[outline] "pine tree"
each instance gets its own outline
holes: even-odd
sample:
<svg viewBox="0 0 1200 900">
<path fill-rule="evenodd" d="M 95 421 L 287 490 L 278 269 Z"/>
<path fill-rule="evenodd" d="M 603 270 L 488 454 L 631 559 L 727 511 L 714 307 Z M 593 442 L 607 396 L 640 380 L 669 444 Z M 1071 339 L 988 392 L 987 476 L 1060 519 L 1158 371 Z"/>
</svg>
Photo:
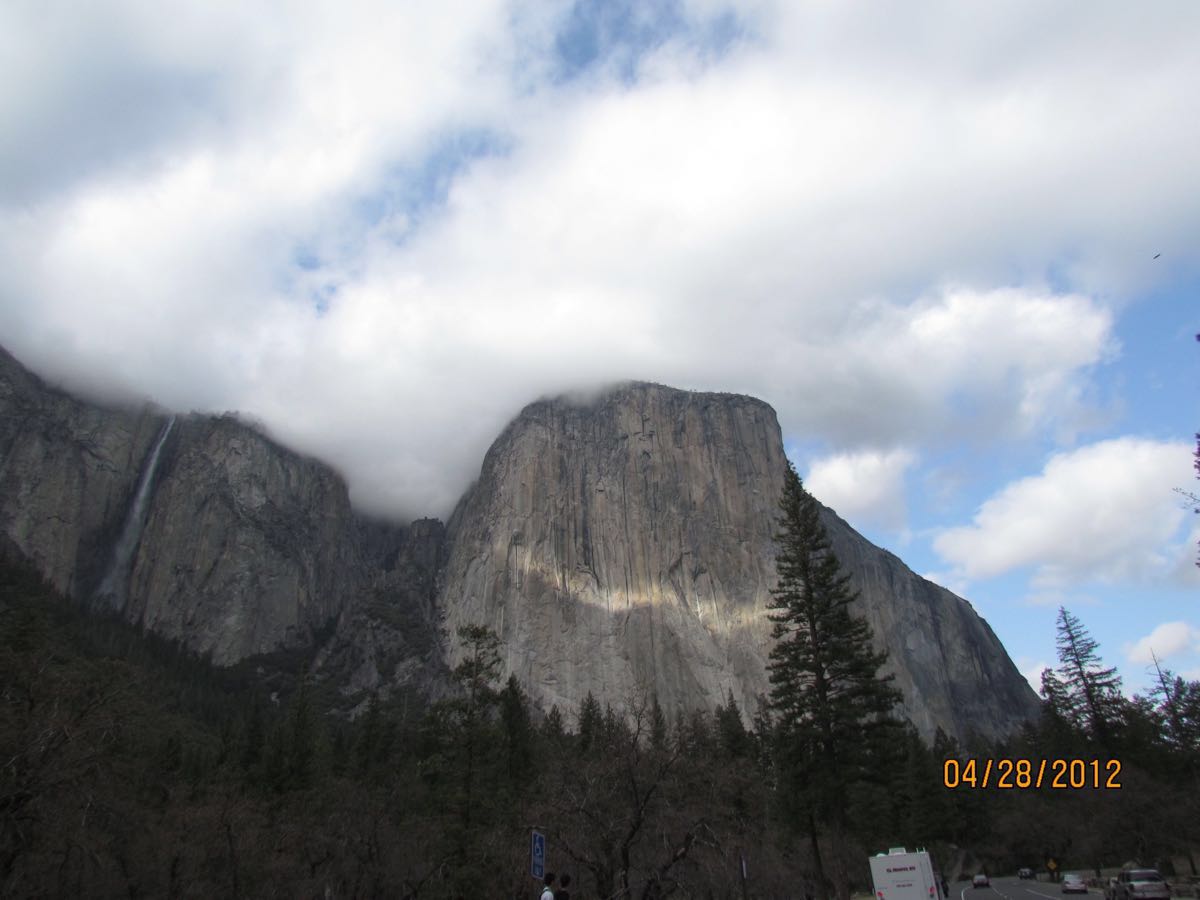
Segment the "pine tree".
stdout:
<svg viewBox="0 0 1200 900">
<path fill-rule="evenodd" d="M 464 688 L 466 704 L 465 713 L 468 718 L 475 718 L 495 703 L 497 696 L 495 685 L 499 678 L 501 670 L 500 649 L 501 643 L 499 637 L 489 627 L 477 625 L 466 625 L 458 629 L 458 637 L 463 649 L 463 658 L 453 671 L 453 678 Z"/>
<path fill-rule="evenodd" d="M 289 722 L 288 759 L 287 765 L 289 785 L 293 787 L 304 788 L 311 786 L 315 775 L 319 736 L 319 723 L 309 684 L 309 676 L 306 670 L 301 676 L 293 701 Z"/>
<path fill-rule="evenodd" d="M 1068 757 L 1076 749 L 1077 735 L 1081 730 L 1081 724 L 1076 711 L 1069 702 L 1065 687 L 1052 670 L 1048 667 L 1041 672 L 1041 694 L 1043 699 L 1040 718 L 1038 736 L 1046 756 Z"/>
<path fill-rule="evenodd" d="M 565 727 L 562 715 L 557 704 L 553 704 L 541 726 L 541 733 L 543 738 L 552 744 L 557 745 L 565 735 Z"/>
<path fill-rule="evenodd" d="M 894 773 L 887 791 L 898 803 L 896 808 L 899 830 L 887 842 L 909 845 L 928 842 L 941 837 L 948 837 L 947 826 L 952 818 L 948 792 L 942 786 L 942 771 L 931 750 L 927 748 L 914 728 L 907 726 L 898 758 L 879 768 Z"/>
<path fill-rule="evenodd" d="M 1164 670 L 1154 658 L 1155 683 L 1150 696 L 1157 702 L 1166 725 L 1166 736 L 1174 749 L 1190 756 L 1200 754 L 1200 709 L 1200 682 L 1189 683 L 1169 670 Z"/>
<path fill-rule="evenodd" d="M 716 722 L 721 749 L 726 756 L 737 759 L 749 756 L 751 752 L 750 739 L 741 716 L 740 710 L 730 689 L 727 695 L 726 705 L 717 707 Z"/>
<path fill-rule="evenodd" d="M 618 715 L 610 703 L 606 703 L 601 728 L 601 746 L 606 750 L 614 746 L 628 731 L 623 720 Z"/>
<path fill-rule="evenodd" d="M 1154 662 L 1156 681 L 1150 697 L 1156 702 L 1160 720 L 1164 723 L 1163 736 L 1181 777 L 1181 781 L 1200 795 L 1200 681 L 1188 682 L 1168 670 L 1163 669 L 1155 657 Z"/>
<path fill-rule="evenodd" d="M 1114 668 L 1103 668 L 1097 650 L 1099 645 L 1089 634 L 1077 618 L 1060 606 L 1058 620 L 1057 648 L 1060 665 L 1058 672 L 1061 679 L 1066 706 L 1072 718 L 1082 723 L 1092 738 L 1105 747 L 1111 747 L 1122 707 L 1121 680 Z"/>
<path fill-rule="evenodd" d="M 970 792 L 950 791 L 943 795 L 946 809 L 938 832 L 952 842 L 960 842 L 965 831 L 963 810 L 960 801 Z M 939 766 L 944 766 L 946 760 L 961 760 L 963 756 L 962 750 L 956 739 L 947 734 L 939 725 L 935 732 L 931 753 L 933 758 Z M 938 776 L 944 774 L 944 770 Z"/>
<path fill-rule="evenodd" d="M 504 730 L 505 744 L 506 767 L 509 779 L 514 785 L 524 782 L 527 778 L 532 761 L 533 747 L 533 733 L 528 706 L 528 701 L 515 675 L 510 675 L 506 685 L 499 695 L 501 715 Z"/>
<path fill-rule="evenodd" d="M 823 824 L 837 848 L 845 844 L 847 802 L 852 785 L 867 779 L 868 748 L 888 739 L 888 732 L 900 737 L 896 722 L 889 715 L 902 696 L 891 684 L 893 677 L 879 675 L 887 655 L 873 651 L 870 626 L 849 611 L 857 596 L 840 566 L 819 517 L 819 504 L 807 491 L 789 463 L 782 498 L 777 563 L 778 582 L 771 606 L 775 645 L 770 654 L 770 707 L 776 726 L 777 759 L 783 790 L 793 789 L 801 803 L 790 812 L 809 833 L 817 863 L 821 867 L 816 832 Z M 848 876 L 840 860 L 835 857 L 832 876 L 838 900 L 849 898 Z"/>
<path fill-rule="evenodd" d="M 589 753 L 599 745 L 603 726 L 603 714 L 599 703 L 590 690 L 581 703 L 578 719 L 578 730 L 581 753 Z"/>
<path fill-rule="evenodd" d="M 490 713 L 500 697 L 495 687 L 501 672 L 500 639 L 489 627 L 478 625 L 466 625 L 459 628 L 457 633 L 462 646 L 463 658 L 451 674 L 464 690 L 464 696 L 449 703 L 449 709 L 457 727 L 461 769 L 460 820 L 463 831 L 460 840 L 471 831 L 477 800 L 477 786 L 485 752 L 489 742 L 487 734 Z"/>
<path fill-rule="evenodd" d="M 717 746 L 716 737 L 710 716 L 701 710 L 693 710 L 690 714 L 680 716 L 677 725 L 677 735 L 676 746 L 682 749 L 687 755 L 699 758 L 712 756 Z"/>
</svg>

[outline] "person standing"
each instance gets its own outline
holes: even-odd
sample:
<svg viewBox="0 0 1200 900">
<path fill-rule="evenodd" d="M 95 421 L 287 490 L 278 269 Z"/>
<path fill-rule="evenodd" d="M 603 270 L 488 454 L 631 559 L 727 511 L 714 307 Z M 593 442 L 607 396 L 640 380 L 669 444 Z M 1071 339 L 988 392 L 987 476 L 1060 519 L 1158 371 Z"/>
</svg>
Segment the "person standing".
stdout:
<svg viewBox="0 0 1200 900">
<path fill-rule="evenodd" d="M 564 873 L 561 877 L 560 882 L 561 886 L 560 889 L 554 892 L 554 900 L 570 900 L 570 893 L 568 889 L 571 883 L 571 875 Z"/>
<path fill-rule="evenodd" d="M 556 878 L 555 873 L 547 871 L 544 876 L 544 887 L 539 900 L 555 900 L 555 894 L 553 889 L 553 885 Z"/>
</svg>

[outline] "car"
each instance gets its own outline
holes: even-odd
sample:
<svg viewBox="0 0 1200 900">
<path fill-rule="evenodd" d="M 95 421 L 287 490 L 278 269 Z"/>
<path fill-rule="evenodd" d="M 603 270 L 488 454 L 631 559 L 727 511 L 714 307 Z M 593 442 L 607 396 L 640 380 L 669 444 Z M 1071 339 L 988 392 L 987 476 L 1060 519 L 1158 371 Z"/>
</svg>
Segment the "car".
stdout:
<svg viewBox="0 0 1200 900">
<path fill-rule="evenodd" d="M 1170 887 L 1161 874 L 1156 869 L 1126 869 L 1118 873 L 1114 894 L 1114 900 L 1170 900 Z"/>
<path fill-rule="evenodd" d="M 1018 875 L 1019 879 L 1030 879 L 1034 878 L 1034 874 L 1032 868 L 1024 867 L 1018 870 Z"/>
<path fill-rule="evenodd" d="M 974 876 L 972 883 L 973 887 L 975 888 L 990 887 L 990 882 L 988 876 L 984 873 L 979 873 Z"/>
<path fill-rule="evenodd" d="M 1088 888 L 1086 882 L 1082 875 L 1075 873 L 1065 873 L 1062 877 L 1061 885 L 1060 889 L 1062 893 L 1088 893 Z"/>
</svg>

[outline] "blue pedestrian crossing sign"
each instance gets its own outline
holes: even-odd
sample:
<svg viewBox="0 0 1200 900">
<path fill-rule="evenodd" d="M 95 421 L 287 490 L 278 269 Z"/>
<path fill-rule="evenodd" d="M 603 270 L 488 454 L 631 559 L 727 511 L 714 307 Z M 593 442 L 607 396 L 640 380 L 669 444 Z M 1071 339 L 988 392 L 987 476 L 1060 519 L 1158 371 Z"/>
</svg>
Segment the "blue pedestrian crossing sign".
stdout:
<svg viewBox="0 0 1200 900">
<path fill-rule="evenodd" d="M 533 830 L 532 834 L 531 853 L 531 874 L 533 878 L 540 880 L 544 880 L 545 870 L 545 836 L 536 830 Z"/>
</svg>

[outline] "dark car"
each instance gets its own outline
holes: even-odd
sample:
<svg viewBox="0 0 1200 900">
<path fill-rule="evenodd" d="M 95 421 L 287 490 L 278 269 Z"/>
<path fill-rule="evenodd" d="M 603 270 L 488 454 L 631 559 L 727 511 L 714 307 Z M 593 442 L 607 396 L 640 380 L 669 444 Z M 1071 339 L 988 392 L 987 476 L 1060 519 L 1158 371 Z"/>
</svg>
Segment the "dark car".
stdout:
<svg viewBox="0 0 1200 900">
<path fill-rule="evenodd" d="M 990 886 L 990 882 L 988 876 L 984 873 L 980 873 L 975 875 L 972 881 L 973 888 L 981 888 Z"/>
<path fill-rule="evenodd" d="M 1065 873 L 1062 878 L 1061 889 L 1061 893 L 1088 893 L 1088 888 L 1083 876 L 1077 873 Z"/>
<path fill-rule="evenodd" d="M 1023 867 L 1018 870 L 1018 877 L 1021 879 L 1030 879 L 1034 878 L 1034 874 L 1032 868 Z"/>
</svg>

